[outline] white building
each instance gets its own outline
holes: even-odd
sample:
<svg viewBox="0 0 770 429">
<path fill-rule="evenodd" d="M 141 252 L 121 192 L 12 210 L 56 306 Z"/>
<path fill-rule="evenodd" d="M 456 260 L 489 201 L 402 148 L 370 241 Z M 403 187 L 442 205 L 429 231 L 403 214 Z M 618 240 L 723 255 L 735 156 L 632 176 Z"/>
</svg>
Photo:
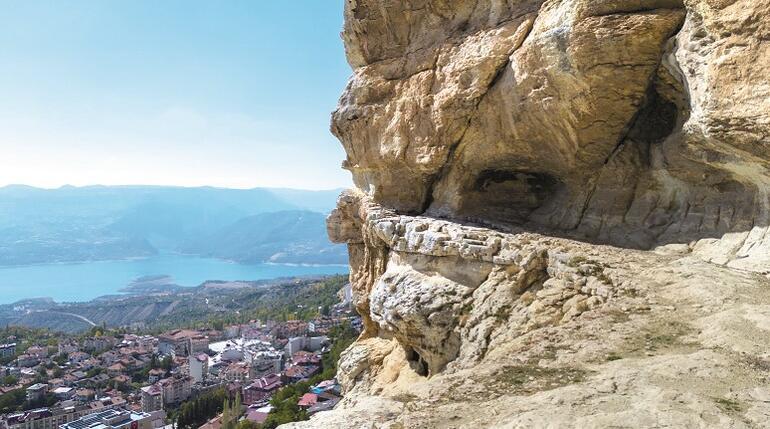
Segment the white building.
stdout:
<svg viewBox="0 0 770 429">
<path fill-rule="evenodd" d="M 217 353 L 208 364 L 210 368 L 221 362 L 245 362 L 251 365 L 255 360 L 259 360 L 259 364 L 262 365 L 266 355 L 272 357 L 277 356 L 282 359 L 282 352 L 276 350 L 269 342 L 257 340 L 234 339 L 228 341 L 210 344 L 211 349 Z"/>
<path fill-rule="evenodd" d="M 321 349 L 325 345 L 329 343 L 328 337 L 324 336 L 309 337 L 305 336 L 301 337 L 291 337 L 285 347 L 285 350 L 288 356 L 292 356 L 296 352 L 304 350 L 309 351 L 316 351 Z"/>
<path fill-rule="evenodd" d="M 244 360 L 245 356 L 245 351 L 243 347 L 235 344 L 231 344 L 224 349 L 220 355 L 221 359 L 226 361 L 235 362 Z"/>
<path fill-rule="evenodd" d="M 62 386 L 57 388 L 53 390 L 54 395 L 60 400 L 65 400 L 70 399 L 74 396 L 76 391 L 75 388 Z"/>
<path fill-rule="evenodd" d="M 193 383 L 200 383 L 204 382 L 207 376 L 208 370 L 208 363 L 209 357 L 205 354 L 202 353 L 189 357 L 189 374 L 193 381 Z"/>
</svg>

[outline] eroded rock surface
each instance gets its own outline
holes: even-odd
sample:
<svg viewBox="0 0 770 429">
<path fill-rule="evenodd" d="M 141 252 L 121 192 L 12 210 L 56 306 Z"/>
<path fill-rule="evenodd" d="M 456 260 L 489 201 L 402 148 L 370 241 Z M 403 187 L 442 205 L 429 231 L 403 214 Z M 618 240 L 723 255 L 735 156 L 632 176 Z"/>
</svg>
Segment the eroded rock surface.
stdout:
<svg viewBox="0 0 770 429">
<path fill-rule="evenodd" d="M 349 245 L 355 306 L 366 322 L 363 336 L 341 357 L 339 377 L 348 396 L 336 409 L 294 427 L 418 428 L 433 427 L 764 427 L 770 424 L 770 191 L 770 1 L 764 0 L 551 0 L 541 1 L 347 0 L 343 35 L 353 76 L 332 119 L 332 130 L 343 144 L 357 188 L 344 193 L 329 220 L 330 238 Z"/>
</svg>

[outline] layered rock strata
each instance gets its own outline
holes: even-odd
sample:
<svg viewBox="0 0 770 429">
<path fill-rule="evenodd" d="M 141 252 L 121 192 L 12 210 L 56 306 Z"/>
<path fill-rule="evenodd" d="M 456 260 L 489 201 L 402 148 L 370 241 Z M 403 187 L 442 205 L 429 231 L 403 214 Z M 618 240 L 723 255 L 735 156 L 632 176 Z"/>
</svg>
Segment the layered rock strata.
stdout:
<svg viewBox="0 0 770 429">
<path fill-rule="evenodd" d="M 355 304 L 366 324 L 361 338 L 342 356 L 339 377 L 349 395 L 335 411 L 319 414 L 303 427 L 566 427 L 760 427 L 770 421 L 770 298 L 766 274 L 770 272 L 770 150 L 770 3 L 766 0 L 490 0 L 347 0 L 343 38 L 354 73 L 332 118 L 332 130 L 348 152 L 343 167 L 351 171 L 357 188 L 343 194 L 328 223 L 331 240 L 348 244 Z"/>
</svg>

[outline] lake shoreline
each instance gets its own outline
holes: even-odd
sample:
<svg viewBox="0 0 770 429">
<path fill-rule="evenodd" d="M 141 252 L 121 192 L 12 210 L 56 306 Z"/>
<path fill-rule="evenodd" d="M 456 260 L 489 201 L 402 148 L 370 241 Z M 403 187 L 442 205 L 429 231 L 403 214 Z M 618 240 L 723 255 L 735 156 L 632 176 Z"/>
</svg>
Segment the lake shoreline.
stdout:
<svg viewBox="0 0 770 429">
<path fill-rule="evenodd" d="M 195 288 L 209 281 L 248 282 L 322 275 L 348 274 L 350 266 L 341 264 L 326 265 L 266 263 L 258 264 L 240 264 L 219 259 L 173 254 L 163 254 L 152 257 L 90 262 L 37 264 L 11 267 L 0 267 L 0 305 L 8 305 L 27 300 L 50 298 L 59 303 L 82 303 L 110 295 L 126 296 L 120 292 L 142 277 L 151 276 L 170 276 L 175 286 L 182 288 Z"/>
</svg>

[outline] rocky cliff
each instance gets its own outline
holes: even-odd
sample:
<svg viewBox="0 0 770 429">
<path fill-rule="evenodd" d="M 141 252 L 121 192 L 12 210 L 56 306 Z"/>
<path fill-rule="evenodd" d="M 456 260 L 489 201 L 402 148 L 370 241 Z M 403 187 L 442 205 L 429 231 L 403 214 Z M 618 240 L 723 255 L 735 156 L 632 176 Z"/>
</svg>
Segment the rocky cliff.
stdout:
<svg viewBox="0 0 770 429">
<path fill-rule="evenodd" d="M 365 320 L 365 333 L 342 357 L 339 376 L 348 397 L 334 410 L 295 427 L 733 427 L 764 427 L 770 423 L 770 187 L 770 1 L 766 0 L 411 0 L 347 0 L 343 37 L 353 75 L 332 118 L 332 130 L 348 152 L 344 167 L 352 173 L 357 188 L 342 195 L 327 223 L 332 240 L 348 244 L 356 306 Z"/>
</svg>

